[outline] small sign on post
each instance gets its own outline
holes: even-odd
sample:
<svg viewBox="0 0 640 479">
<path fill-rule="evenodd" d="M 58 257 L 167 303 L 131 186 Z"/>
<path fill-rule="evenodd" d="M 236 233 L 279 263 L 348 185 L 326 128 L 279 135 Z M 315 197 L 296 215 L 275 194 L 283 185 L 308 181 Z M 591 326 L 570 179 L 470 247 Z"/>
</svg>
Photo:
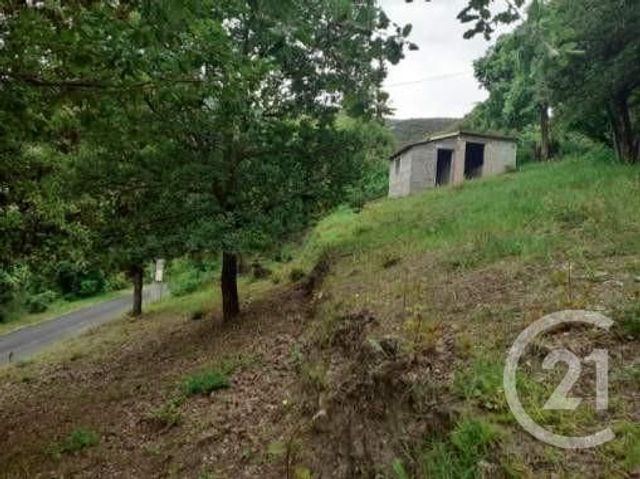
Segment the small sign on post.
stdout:
<svg viewBox="0 0 640 479">
<path fill-rule="evenodd" d="M 159 283 L 163 282 L 164 278 L 165 259 L 157 259 L 155 263 L 155 268 L 154 281 Z"/>
</svg>

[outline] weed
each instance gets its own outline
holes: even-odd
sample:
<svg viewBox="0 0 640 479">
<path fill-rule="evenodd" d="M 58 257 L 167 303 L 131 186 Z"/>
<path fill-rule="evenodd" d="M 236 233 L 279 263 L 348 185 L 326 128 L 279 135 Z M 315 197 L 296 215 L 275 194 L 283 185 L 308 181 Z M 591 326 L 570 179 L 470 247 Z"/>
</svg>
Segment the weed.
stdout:
<svg viewBox="0 0 640 479">
<path fill-rule="evenodd" d="M 178 425 L 182 420 L 182 415 L 180 411 L 180 408 L 184 402 L 185 398 L 183 395 L 178 395 L 166 401 L 161 407 L 155 409 L 149 414 L 149 418 L 155 421 L 165 427 L 172 427 Z"/>
<path fill-rule="evenodd" d="M 297 466 L 294 468 L 293 475 L 293 479 L 312 479 L 312 474 L 310 469 L 304 466 Z"/>
<path fill-rule="evenodd" d="M 396 256 L 386 256 L 384 260 L 382 265 L 383 269 L 389 269 L 395 266 L 401 262 L 401 258 L 400 258 Z"/>
<path fill-rule="evenodd" d="M 74 430 L 61 442 L 53 444 L 50 451 L 55 457 L 59 457 L 63 454 L 75 454 L 91 447 L 97 446 L 100 441 L 99 433 L 87 428 L 79 428 Z"/>
<path fill-rule="evenodd" d="M 182 385 L 182 390 L 186 396 L 203 395 L 211 393 L 212 391 L 229 387 L 229 380 L 226 374 L 219 370 L 214 369 L 197 373 L 189 376 L 184 379 Z"/>
<path fill-rule="evenodd" d="M 286 441 L 282 440 L 277 440 L 279 441 L 274 441 L 269 444 L 267 448 L 267 455 L 272 459 L 277 459 L 282 457 L 286 455 L 287 451 L 287 445 Z"/>
<path fill-rule="evenodd" d="M 478 463 L 488 457 L 491 449 L 498 439 L 498 432 L 493 425 L 482 420 L 462 419 L 457 425 L 446 441 L 439 441 L 432 444 L 422 456 L 421 465 L 423 476 L 435 479 L 445 478 L 450 479 L 462 479 L 475 477 L 477 473 Z"/>
<path fill-rule="evenodd" d="M 198 479 L 214 479 L 218 476 L 212 472 L 205 470 L 198 475 Z"/>
<path fill-rule="evenodd" d="M 395 459 L 392 465 L 392 469 L 396 478 L 397 479 L 409 479 L 409 475 L 400 459 Z"/>
<path fill-rule="evenodd" d="M 639 363 L 624 368 L 624 369 L 617 374 L 617 379 L 623 382 L 629 383 L 631 385 L 640 385 L 640 363 Z"/>
<path fill-rule="evenodd" d="M 463 332 L 456 335 L 456 350 L 459 354 L 461 358 L 467 358 L 471 355 L 474 345 L 474 340 L 472 336 L 467 333 Z"/>
<path fill-rule="evenodd" d="M 292 364 L 297 371 L 300 372 L 304 359 L 304 355 L 299 344 L 294 344 L 290 349 L 290 359 Z"/>
<path fill-rule="evenodd" d="M 477 401 L 481 407 L 490 410 L 505 410 L 506 403 L 503 391 L 503 364 L 499 361 L 482 357 L 474 359 L 471 365 L 460 370 L 456 373 L 454 381 L 454 389 L 463 399 Z"/>
<path fill-rule="evenodd" d="M 33 363 L 33 360 L 31 359 L 21 359 L 16 363 L 16 367 L 21 369 L 26 367 Z"/>
<path fill-rule="evenodd" d="M 306 275 L 306 274 L 302 269 L 298 268 L 293 268 L 295 269 L 292 269 L 289 275 L 290 281 L 293 282 L 297 282 L 303 279 Z"/>
<path fill-rule="evenodd" d="M 640 301 L 624 309 L 617 311 L 615 315 L 616 317 L 616 327 L 620 335 L 623 337 L 636 340 L 640 338 Z"/>
<path fill-rule="evenodd" d="M 605 450 L 607 455 L 611 455 L 620 461 L 624 469 L 629 472 L 635 471 L 640 465 L 640 425 L 629 422 L 623 422 L 615 426 L 614 430 L 616 434 L 616 439 L 606 445 Z"/>
<path fill-rule="evenodd" d="M 300 367 L 300 373 L 304 382 L 309 386 L 318 391 L 322 391 L 326 389 L 328 380 L 327 377 L 327 367 L 320 361 L 310 362 L 305 360 Z"/>
<path fill-rule="evenodd" d="M 410 318 L 405 322 L 404 326 L 406 333 L 411 339 L 416 350 L 422 350 L 433 351 L 442 336 L 442 323 L 440 320 L 424 317 L 424 313 L 418 309 L 414 308 L 407 311 L 412 313 Z"/>
<path fill-rule="evenodd" d="M 213 368 L 228 376 L 232 374 L 237 370 L 241 368 L 246 368 L 257 364 L 260 360 L 259 356 L 248 354 L 237 354 L 235 355 L 229 355 L 216 362 Z"/>
</svg>

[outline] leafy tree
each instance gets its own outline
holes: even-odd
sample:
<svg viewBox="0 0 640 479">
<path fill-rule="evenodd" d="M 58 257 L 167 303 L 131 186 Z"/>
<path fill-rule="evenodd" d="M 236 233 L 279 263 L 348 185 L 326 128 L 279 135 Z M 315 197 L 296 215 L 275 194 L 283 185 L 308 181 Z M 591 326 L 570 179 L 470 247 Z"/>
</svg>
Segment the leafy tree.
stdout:
<svg viewBox="0 0 640 479">
<path fill-rule="evenodd" d="M 183 253 L 185 238 L 185 227 L 197 218 L 185 200 L 179 171 L 180 163 L 172 154 L 170 143 L 163 140 L 154 127 L 158 128 L 148 110 L 137 108 L 134 101 L 134 111 L 129 107 L 118 108 L 110 114 L 101 110 L 102 114 L 86 137 L 87 148 L 77 154 L 70 185 L 75 188 L 76 202 L 80 211 L 77 221 L 89 230 L 92 257 L 108 271 L 123 271 L 131 278 L 134 288 L 132 315 L 141 315 L 144 266 L 156 258 L 169 258 Z"/>
<path fill-rule="evenodd" d="M 478 34 L 482 34 L 488 41 L 496 29 L 498 25 L 512 23 L 521 18 L 521 8 L 526 3 L 525 0 L 505 0 L 498 2 L 495 0 L 468 0 L 467 4 L 460 12 L 457 18 L 463 23 L 471 23 L 474 25 L 464 33 L 464 38 L 471 38 Z M 491 10 L 494 6 L 499 3 L 501 10 L 497 12 Z M 408 3 L 413 3 L 413 0 L 404 0 Z M 432 0 L 424 0 L 429 2 Z"/>
<path fill-rule="evenodd" d="M 348 200 L 352 207 L 361 208 L 365 202 L 385 196 L 388 191 L 388 171 L 389 157 L 396 148 L 396 139 L 394 135 L 381 121 L 374 119 L 369 121 L 341 116 L 337 122 L 337 127 L 346 131 L 350 139 L 358 145 L 354 152 L 359 170 L 356 182 L 347 189 Z"/>
<path fill-rule="evenodd" d="M 477 80 L 490 92 L 490 96 L 468 121 L 476 122 L 485 127 L 503 129 L 522 129 L 529 125 L 537 123 L 540 133 L 540 158 L 547 161 L 551 155 L 551 140 L 549 115 L 551 96 L 547 78 L 561 52 L 551 46 L 552 39 L 556 25 L 542 0 L 536 0 L 529 6 L 526 21 L 511 33 L 500 37 L 497 42 L 484 57 L 476 61 L 474 65 Z"/>
<path fill-rule="evenodd" d="M 562 25 L 557 41 L 559 45 L 581 53 L 567 57 L 553 72 L 551 84 L 554 99 L 558 106 L 558 112 L 573 123 L 590 131 L 601 127 L 602 123 L 598 118 L 607 118 L 617 156 L 623 161 L 634 163 L 640 161 L 640 129 L 638 122 L 638 101 L 640 82 L 640 3 L 633 1 L 604 2 L 593 0 L 567 0 L 554 4 L 554 15 Z"/>
<path fill-rule="evenodd" d="M 374 2 L 325 1 L 305 4 L 286 2 L 231 1 L 213 9 L 213 16 L 223 27 L 225 38 L 217 46 L 225 52 L 226 66 L 218 68 L 204 57 L 201 74 L 209 85 L 220 85 L 220 91 L 202 90 L 188 101 L 181 100 L 172 105 L 157 104 L 158 115 L 174 117 L 175 136 L 180 139 L 184 156 L 190 158 L 195 202 L 208 206 L 209 214 L 193 229 L 194 247 L 223 250 L 221 281 L 224 318 L 231 319 L 239 313 L 237 274 L 239 253 L 259 249 L 306 225 L 316 214 L 343 199 L 346 186 L 357 178 L 360 165 L 356 162 L 358 143 L 334 125 L 338 111 L 357 116 L 376 116 L 385 112 L 385 97 L 379 90 L 386 71 L 386 61 L 399 62 L 409 29 L 397 27 L 391 34 L 384 33 L 390 26 L 389 20 Z"/>
<path fill-rule="evenodd" d="M 51 153 L 71 161 L 75 182 L 92 186 L 84 194 L 73 193 L 79 204 L 61 218 L 61 223 L 86 226 L 95 253 L 133 272 L 136 284 L 140 285 L 140 266 L 145 259 L 184 241 L 185 223 L 205 207 L 210 214 L 192 225 L 190 247 L 202 247 L 202 232 L 209 232 L 209 247 L 223 249 L 222 286 L 226 319 L 238 313 L 236 277 L 238 252 L 251 249 L 304 225 L 314 214 L 339 200 L 348 182 L 355 180 L 358 168 L 352 160 L 357 147 L 333 122 L 340 108 L 354 115 L 382 115 L 386 98 L 380 91 L 387 61 L 398 62 L 410 26 L 386 32 L 391 22 L 372 1 L 355 5 L 348 1 L 297 2 L 232 0 L 224 2 L 41 3 L 9 2 L 3 9 L 0 63 L 3 99 L 10 102 L 16 92 L 22 93 L 35 138 L 46 136 Z M 56 111 L 59 129 L 43 119 L 48 110 Z M 37 190 L 43 182 L 38 178 L 31 183 Z M 62 142 L 51 138 L 63 130 Z M 22 148 L 28 143 L 20 139 L 16 144 Z M 9 110 L 16 123 L 15 108 Z"/>
<path fill-rule="evenodd" d="M 171 154 L 171 144 L 162 125 L 167 119 L 156 116 L 149 107 L 155 101 L 171 101 L 180 90 L 200 88 L 201 55 L 215 47 L 219 24 L 210 22 L 207 29 L 200 20 L 206 12 L 207 2 L 142 2 L 96 2 L 67 4 L 10 2 L 3 6 L 0 36 L 0 99 L 7 107 L 4 111 L 7 129 L 2 131 L 3 173 L 7 170 L 7 185 L 4 189 L 2 228 L 15 236 L 3 256 L 7 262 L 31 258 L 47 244 L 61 256 L 77 257 L 79 248 L 70 241 L 70 232 L 78 233 L 72 239 L 82 236 L 86 256 L 83 260 L 127 271 L 134 281 L 134 314 L 140 313 L 143 263 L 175 249 L 183 225 L 191 216 L 179 188 L 176 169 L 180 165 Z M 68 185 L 78 185 L 72 192 Z"/>
<path fill-rule="evenodd" d="M 469 0 L 468 5 L 459 13 L 458 18 L 462 23 L 473 23 L 473 27 L 463 34 L 465 38 L 471 38 L 478 34 L 482 34 L 488 41 L 498 25 L 512 23 L 521 18 L 520 8 L 525 4 L 525 0 L 505 0 L 503 10 L 496 13 L 492 12 L 491 8 L 496 3 L 495 0 Z"/>
<path fill-rule="evenodd" d="M 554 107 L 554 121 L 566 129 L 578 130 L 597 140 L 606 142 L 614 146 L 620 160 L 637 163 L 640 155 L 640 134 L 637 103 L 640 89 L 640 42 L 636 33 L 640 25 L 640 8 L 636 2 L 558 1 L 537 0 L 530 5 L 526 21 L 512 33 L 501 37 L 485 57 L 476 63 L 476 76 L 490 92 L 490 99 L 479 106 L 467 120 L 487 126 L 521 129 L 531 122 L 536 111 L 541 135 L 541 155 L 544 159 L 550 155 L 549 105 Z"/>
</svg>

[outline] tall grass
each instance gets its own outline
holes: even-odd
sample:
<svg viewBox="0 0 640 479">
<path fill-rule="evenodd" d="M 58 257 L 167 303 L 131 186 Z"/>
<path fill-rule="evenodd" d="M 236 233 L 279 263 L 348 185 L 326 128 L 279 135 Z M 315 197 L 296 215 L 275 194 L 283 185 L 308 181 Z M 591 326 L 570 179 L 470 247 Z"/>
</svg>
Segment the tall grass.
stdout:
<svg viewBox="0 0 640 479">
<path fill-rule="evenodd" d="M 407 198 L 374 202 L 358 214 L 344 207 L 320 222 L 297 252 L 297 263 L 309 267 L 327 249 L 357 255 L 371 250 L 392 247 L 403 257 L 435 249 L 456 251 L 454 266 L 466 267 L 508 256 L 538 257 L 552 254 L 559 250 L 574 255 L 581 255 L 587 247 L 609 254 L 622 254 L 638 250 L 640 243 L 640 168 L 612 163 L 605 152 L 597 152 L 585 157 L 574 157 L 553 163 L 528 165 L 516 173 L 466 182 L 462 185 L 435 189 Z"/>
</svg>

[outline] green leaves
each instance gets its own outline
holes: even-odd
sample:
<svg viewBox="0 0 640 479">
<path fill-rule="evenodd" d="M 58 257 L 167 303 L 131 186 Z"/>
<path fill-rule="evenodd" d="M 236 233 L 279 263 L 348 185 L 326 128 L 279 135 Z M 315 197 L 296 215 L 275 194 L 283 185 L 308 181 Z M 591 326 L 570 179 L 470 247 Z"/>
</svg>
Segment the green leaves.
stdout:
<svg viewBox="0 0 640 479">
<path fill-rule="evenodd" d="M 400 62 L 412 27 L 394 25 L 375 3 L 328 0 L 318 2 L 215 0 L 161 1 L 149 2 L 46 2 L 42 9 L 15 4 L 0 26 L 0 147 L 2 180 L 0 228 L 10 240 L 1 261 L 33 260 L 50 248 L 60 255 L 98 263 L 102 268 L 126 270 L 160 256 L 168 258 L 198 250 L 253 251 L 268 247 L 309 224 L 317 215 L 345 199 L 348 186 L 356 182 L 365 157 L 358 149 L 362 143 L 334 125 L 337 112 L 342 109 L 356 116 L 371 117 L 385 113 L 387 97 L 380 92 L 388 63 Z"/>
</svg>

